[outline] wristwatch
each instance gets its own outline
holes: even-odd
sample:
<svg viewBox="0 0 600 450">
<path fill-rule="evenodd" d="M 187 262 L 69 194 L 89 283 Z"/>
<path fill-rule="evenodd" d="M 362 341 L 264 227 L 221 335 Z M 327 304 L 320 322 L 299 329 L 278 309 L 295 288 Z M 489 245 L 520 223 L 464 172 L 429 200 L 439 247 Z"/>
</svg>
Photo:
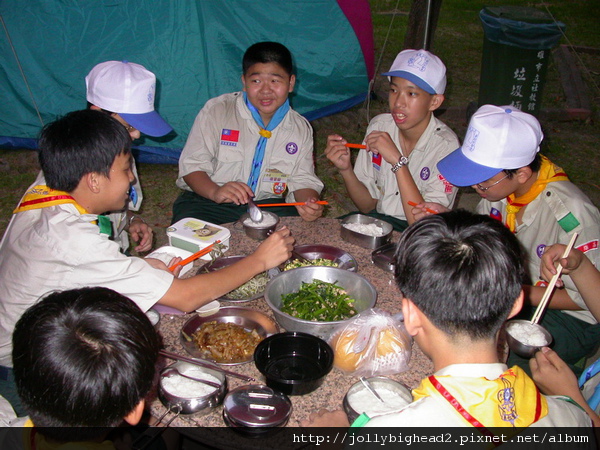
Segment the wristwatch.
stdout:
<svg viewBox="0 0 600 450">
<path fill-rule="evenodd" d="M 133 215 L 129 218 L 128 223 L 128 225 L 129 227 L 134 220 L 139 220 L 143 222 L 144 223 L 146 223 L 144 219 L 142 217 L 134 215 Z"/>
<path fill-rule="evenodd" d="M 394 174 L 395 173 L 403 166 L 407 165 L 408 163 L 408 158 L 403 155 L 401 155 L 400 160 L 399 158 L 398 162 L 393 165 L 392 164 L 391 170 Z"/>
</svg>

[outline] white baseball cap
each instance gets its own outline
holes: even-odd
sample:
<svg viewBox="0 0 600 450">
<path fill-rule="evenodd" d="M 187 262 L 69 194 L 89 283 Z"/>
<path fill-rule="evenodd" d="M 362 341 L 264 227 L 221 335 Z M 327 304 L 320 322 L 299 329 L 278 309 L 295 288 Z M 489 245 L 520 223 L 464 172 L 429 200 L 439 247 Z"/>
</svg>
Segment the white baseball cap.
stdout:
<svg viewBox="0 0 600 450">
<path fill-rule="evenodd" d="M 154 137 L 163 136 L 172 131 L 172 127 L 155 111 L 154 106 L 156 83 L 156 76 L 141 65 L 125 61 L 108 61 L 96 65 L 85 78 L 87 92 L 86 96 L 88 102 L 105 110 L 119 114 L 125 121 L 143 133 Z"/>
<path fill-rule="evenodd" d="M 392 77 L 400 77 L 412 82 L 425 91 L 431 94 L 443 94 L 446 86 L 446 68 L 441 59 L 428 51 L 423 49 L 418 50 L 410 49 L 402 51 L 398 54 L 389 71 L 381 75 Z"/>
<path fill-rule="evenodd" d="M 535 117 L 511 106 L 482 105 L 471 117 L 465 138 L 462 146 L 438 162 L 437 167 L 441 174 L 451 183 L 457 186 L 471 186 L 487 180 L 505 169 L 517 169 L 529 165 L 535 158 L 540 149 L 540 144 L 543 139 L 543 135 L 540 124 Z"/>
</svg>

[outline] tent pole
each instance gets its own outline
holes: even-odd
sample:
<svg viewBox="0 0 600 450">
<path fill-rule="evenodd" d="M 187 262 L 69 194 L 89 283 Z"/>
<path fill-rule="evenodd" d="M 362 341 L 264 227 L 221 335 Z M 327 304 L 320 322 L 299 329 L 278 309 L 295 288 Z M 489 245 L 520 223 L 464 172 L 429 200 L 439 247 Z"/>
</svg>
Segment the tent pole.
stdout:
<svg viewBox="0 0 600 450">
<path fill-rule="evenodd" d="M 426 12 L 425 25 L 423 40 L 423 44 L 422 48 L 426 50 L 429 50 L 429 33 L 431 17 L 431 1 L 433 0 L 427 0 Z"/>
</svg>

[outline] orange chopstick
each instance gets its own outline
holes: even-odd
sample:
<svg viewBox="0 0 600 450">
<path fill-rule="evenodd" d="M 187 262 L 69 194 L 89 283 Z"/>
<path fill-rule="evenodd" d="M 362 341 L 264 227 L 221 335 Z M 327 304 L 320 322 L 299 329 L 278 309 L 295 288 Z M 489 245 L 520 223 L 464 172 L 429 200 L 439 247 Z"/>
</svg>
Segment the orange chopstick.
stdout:
<svg viewBox="0 0 600 450">
<path fill-rule="evenodd" d="M 184 266 L 193 261 L 203 256 L 211 251 L 215 245 L 221 242 L 220 240 L 216 240 L 215 242 L 202 249 L 183 260 L 179 262 L 172 265 L 168 270 L 173 271 L 179 266 Z"/>
<path fill-rule="evenodd" d="M 305 205 L 308 203 L 306 202 L 294 202 L 290 203 L 281 203 L 263 204 L 259 204 L 255 206 L 261 207 L 265 207 L 286 206 L 294 206 Z M 318 201 L 314 203 L 316 203 L 322 205 L 328 205 L 328 201 Z"/>
<path fill-rule="evenodd" d="M 347 143 L 344 145 L 349 148 L 360 149 L 366 149 L 366 145 L 361 144 L 357 144 Z"/>
<path fill-rule="evenodd" d="M 438 212 L 434 210 L 429 208 L 425 208 L 426 211 L 432 214 L 437 214 Z M 418 204 L 412 201 L 408 201 L 407 203 L 412 206 L 418 206 Z"/>
</svg>

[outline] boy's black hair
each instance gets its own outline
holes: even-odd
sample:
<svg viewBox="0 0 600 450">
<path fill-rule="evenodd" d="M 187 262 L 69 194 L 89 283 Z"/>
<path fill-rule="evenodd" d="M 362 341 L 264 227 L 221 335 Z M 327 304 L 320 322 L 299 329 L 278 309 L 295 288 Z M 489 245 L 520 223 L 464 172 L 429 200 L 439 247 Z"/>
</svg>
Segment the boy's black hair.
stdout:
<svg viewBox="0 0 600 450">
<path fill-rule="evenodd" d="M 148 318 L 132 300 L 108 288 L 91 287 L 52 293 L 28 309 L 17 322 L 13 335 L 13 361 L 15 380 L 19 395 L 31 419 L 44 435 L 60 441 L 90 440 L 106 432 L 101 427 L 117 427 L 146 395 L 152 386 L 157 358 L 161 343 L 158 335 Z M 69 429 L 65 440 L 65 427 L 83 427 Z"/>
<path fill-rule="evenodd" d="M 293 73 L 293 67 L 292 56 L 289 50 L 282 44 L 275 42 L 260 42 L 252 45 L 246 50 L 243 57 L 242 64 L 243 74 L 246 74 L 249 68 L 253 65 L 259 63 L 267 64 L 268 63 L 275 63 L 281 66 L 290 77 Z"/>
<path fill-rule="evenodd" d="M 417 306 L 434 325 L 450 336 L 466 336 L 473 340 L 493 338 L 508 316 L 521 290 L 525 272 L 521 248 L 517 238 L 499 221 L 487 216 L 477 215 L 461 209 L 451 212 L 428 216 L 412 224 L 402 234 L 395 255 L 395 278 L 401 292 Z"/>
<path fill-rule="evenodd" d="M 110 169 L 115 159 L 119 154 L 131 154 L 131 139 L 125 127 L 109 115 L 99 111 L 89 110 L 71 112 L 44 127 L 40 135 L 40 139 L 38 144 L 39 160 L 47 185 L 53 189 L 70 192 L 76 188 L 84 175 L 94 172 L 102 174 L 106 177 L 110 177 Z"/>
<path fill-rule="evenodd" d="M 533 161 L 525 167 L 529 167 L 533 173 L 537 173 L 539 171 L 541 167 L 542 156 L 538 151 L 535 156 Z M 517 173 L 518 169 L 504 169 L 503 172 L 508 175 L 508 178 L 511 178 Z"/>
</svg>

